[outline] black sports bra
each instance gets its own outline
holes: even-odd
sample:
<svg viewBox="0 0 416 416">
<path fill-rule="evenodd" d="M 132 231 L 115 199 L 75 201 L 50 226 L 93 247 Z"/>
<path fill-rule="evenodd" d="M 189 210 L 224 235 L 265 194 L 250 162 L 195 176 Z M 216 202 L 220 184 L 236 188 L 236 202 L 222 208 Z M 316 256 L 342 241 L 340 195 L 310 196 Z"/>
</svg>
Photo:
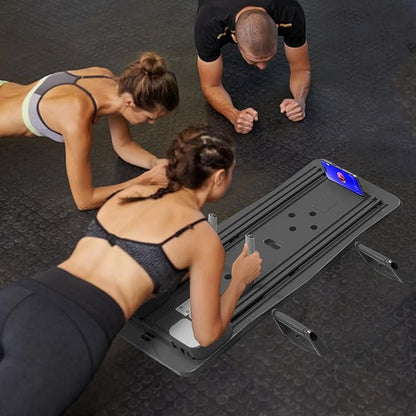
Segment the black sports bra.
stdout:
<svg viewBox="0 0 416 416">
<path fill-rule="evenodd" d="M 188 271 L 188 269 L 178 270 L 172 263 L 163 249 L 163 245 L 172 239 L 178 237 L 183 233 L 189 229 L 193 229 L 196 224 L 206 220 L 206 218 L 202 218 L 191 223 L 182 228 L 160 243 L 151 243 L 138 241 L 119 237 L 107 231 L 100 223 L 96 217 L 90 223 L 87 229 L 86 236 L 101 238 L 107 240 L 111 246 L 116 245 L 131 256 L 150 276 L 154 284 L 154 294 L 163 294 L 174 290 Z"/>
</svg>

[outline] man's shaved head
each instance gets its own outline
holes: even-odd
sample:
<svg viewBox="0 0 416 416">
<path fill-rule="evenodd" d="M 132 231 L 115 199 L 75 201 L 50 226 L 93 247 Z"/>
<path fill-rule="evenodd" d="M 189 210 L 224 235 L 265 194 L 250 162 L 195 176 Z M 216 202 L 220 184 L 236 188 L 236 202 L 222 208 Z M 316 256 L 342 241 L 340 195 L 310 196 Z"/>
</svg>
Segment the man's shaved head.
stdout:
<svg viewBox="0 0 416 416">
<path fill-rule="evenodd" d="M 264 57 L 274 55 L 277 50 L 277 28 L 275 23 L 271 17 L 264 11 L 256 9 L 252 9 L 243 12 L 238 18 L 236 25 L 235 35 L 240 48 L 253 55 L 259 57 Z"/>
</svg>

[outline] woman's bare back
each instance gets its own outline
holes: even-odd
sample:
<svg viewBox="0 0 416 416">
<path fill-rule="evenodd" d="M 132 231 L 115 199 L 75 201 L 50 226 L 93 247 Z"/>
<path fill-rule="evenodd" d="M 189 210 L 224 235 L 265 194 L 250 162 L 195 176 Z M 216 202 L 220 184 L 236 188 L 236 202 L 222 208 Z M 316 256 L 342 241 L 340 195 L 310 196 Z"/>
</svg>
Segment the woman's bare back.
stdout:
<svg viewBox="0 0 416 416">
<path fill-rule="evenodd" d="M 22 114 L 22 105 L 24 100 L 27 95 L 39 80 L 30 84 L 24 85 L 12 82 L 8 82 L 0 86 L 0 137 L 23 136 L 34 136 L 32 132 L 25 125 Z M 67 71 L 75 75 L 104 75 L 110 77 L 115 77 L 113 73 L 105 68 L 95 67 Z M 47 92 L 47 99 L 53 99 L 55 94 L 61 96 L 58 89 L 62 87 L 68 90 L 68 85 L 58 86 L 55 87 L 57 91 L 52 90 Z M 88 87 L 89 79 L 80 79 L 81 86 Z M 79 92 L 76 88 L 73 92 L 79 95 L 84 99 L 83 94 L 79 94 Z M 97 88 L 95 79 L 93 87 Z"/>
</svg>

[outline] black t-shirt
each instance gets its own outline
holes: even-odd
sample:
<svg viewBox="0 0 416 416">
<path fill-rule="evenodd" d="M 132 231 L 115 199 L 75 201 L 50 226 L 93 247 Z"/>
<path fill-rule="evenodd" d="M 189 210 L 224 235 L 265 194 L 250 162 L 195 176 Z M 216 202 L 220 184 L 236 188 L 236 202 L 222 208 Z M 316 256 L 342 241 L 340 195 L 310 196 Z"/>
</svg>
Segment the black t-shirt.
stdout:
<svg viewBox="0 0 416 416">
<path fill-rule="evenodd" d="M 305 20 L 305 16 L 301 5 L 295 0 L 199 0 L 198 10 L 194 28 L 194 33 L 195 43 L 199 57 L 204 61 L 209 62 L 216 60 L 220 56 L 222 46 L 229 42 L 232 42 L 231 33 L 235 32 L 235 15 L 243 8 L 249 6 L 254 6 L 263 7 L 278 25 L 278 35 L 283 36 L 285 44 L 291 47 L 300 47 L 306 42 Z"/>
</svg>

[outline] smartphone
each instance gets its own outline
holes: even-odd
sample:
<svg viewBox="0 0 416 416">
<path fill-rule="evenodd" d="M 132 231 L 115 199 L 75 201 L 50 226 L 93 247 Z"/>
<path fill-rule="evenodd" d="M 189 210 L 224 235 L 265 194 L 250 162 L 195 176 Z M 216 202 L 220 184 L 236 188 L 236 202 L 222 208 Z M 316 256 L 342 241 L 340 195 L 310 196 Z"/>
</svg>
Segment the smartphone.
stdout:
<svg viewBox="0 0 416 416">
<path fill-rule="evenodd" d="M 330 162 L 325 160 L 320 160 L 328 179 L 340 185 L 361 196 L 364 196 L 365 194 L 358 180 L 357 176 L 343 169 L 342 169 Z"/>
</svg>

